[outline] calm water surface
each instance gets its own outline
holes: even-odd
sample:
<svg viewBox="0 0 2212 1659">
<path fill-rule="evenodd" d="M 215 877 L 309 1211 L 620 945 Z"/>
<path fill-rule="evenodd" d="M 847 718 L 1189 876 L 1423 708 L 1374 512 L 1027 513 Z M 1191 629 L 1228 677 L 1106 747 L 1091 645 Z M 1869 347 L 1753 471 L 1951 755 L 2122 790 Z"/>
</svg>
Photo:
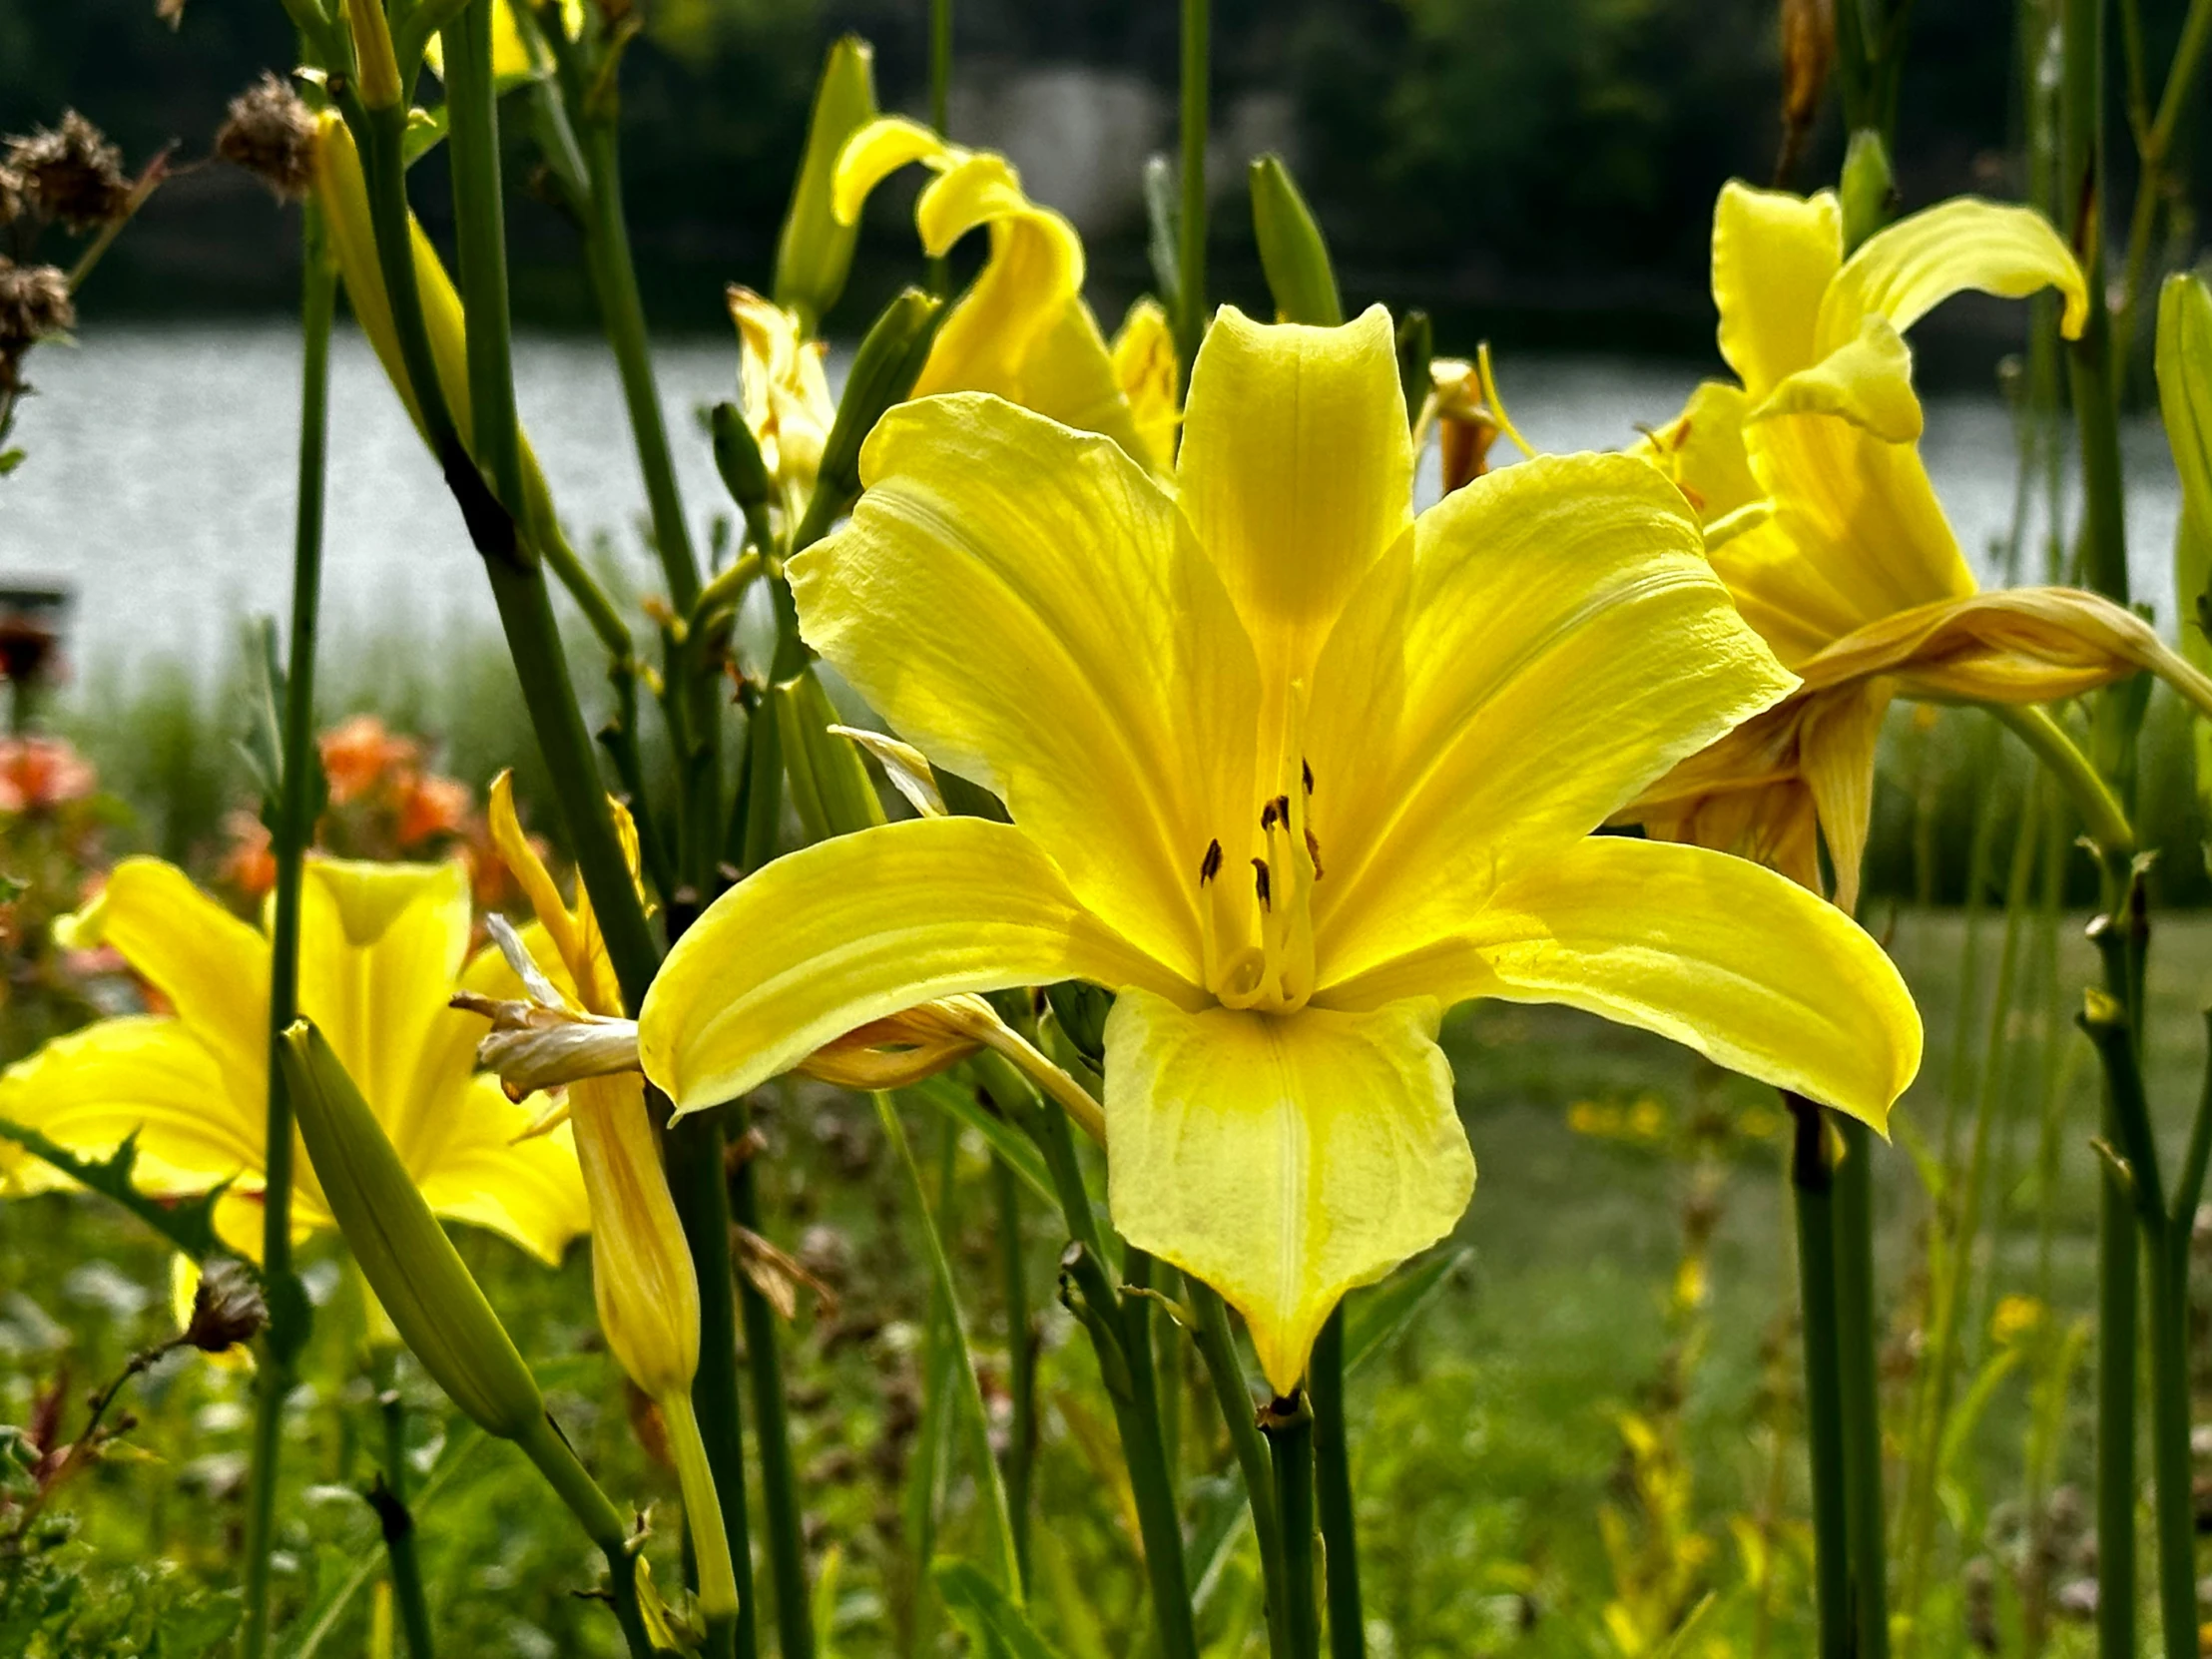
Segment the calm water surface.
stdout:
<svg viewBox="0 0 2212 1659">
<path fill-rule="evenodd" d="M 77 348 L 41 348 L 31 365 L 43 395 L 26 401 L 16 432 L 31 458 L 0 486 L 0 580 L 63 577 L 78 591 L 71 636 L 78 660 L 113 670 L 170 658 L 211 666 L 235 650 L 237 620 L 251 611 L 283 612 L 288 596 L 298 362 L 296 332 L 274 323 L 156 328 L 88 326 Z M 333 352 L 325 636 L 415 637 L 433 643 L 490 628 L 493 608 L 449 495 L 360 336 L 341 328 Z M 518 393 L 525 422 L 576 541 L 607 531 L 645 576 L 635 527 L 645 510 L 612 361 L 592 339 L 526 335 L 517 342 Z M 1699 366 L 1591 358 L 1517 356 L 1500 362 L 1504 393 L 1530 441 L 1558 450 L 1619 447 L 1637 426 L 1669 419 L 1700 375 Z M 2009 417 L 1994 395 L 1930 398 L 1924 452 L 1963 544 L 1985 572 L 2010 525 L 2016 468 Z M 726 341 L 668 343 L 656 357 L 685 496 L 700 529 L 727 504 L 693 410 L 734 393 L 735 351 Z M 2129 425 L 2130 541 L 2136 588 L 2170 617 L 2170 549 L 2178 500 L 2170 464 L 2153 423 Z M 1424 498 L 1435 492 L 1433 452 L 1427 457 Z"/>
</svg>

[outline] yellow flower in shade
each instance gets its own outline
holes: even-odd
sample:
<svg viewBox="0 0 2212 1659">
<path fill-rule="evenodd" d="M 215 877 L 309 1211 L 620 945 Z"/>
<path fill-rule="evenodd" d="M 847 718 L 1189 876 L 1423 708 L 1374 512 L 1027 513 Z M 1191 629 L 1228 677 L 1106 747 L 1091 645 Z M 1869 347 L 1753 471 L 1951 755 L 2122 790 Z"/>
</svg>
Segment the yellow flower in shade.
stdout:
<svg viewBox="0 0 2212 1659">
<path fill-rule="evenodd" d="M 1175 476 L 1159 481 L 1116 446 L 980 394 L 929 398 L 888 413 L 862 456 L 866 489 L 847 528 L 792 561 L 803 633 L 935 766 L 997 791 L 1014 821 L 924 817 L 824 842 L 773 863 L 717 900 L 670 955 L 640 1015 L 641 1063 L 684 1111 L 730 1098 L 796 1065 L 827 1039 L 931 997 L 1078 978 L 1119 993 L 1106 1029 L 1105 1133 L 1113 1220 L 1126 1239 L 1214 1285 L 1245 1315 L 1271 1385 L 1288 1392 L 1336 1302 L 1452 1229 L 1475 1173 L 1436 1034 L 1443 1009 L 1470 997 L 1564 1002 L 1685 1041 L 1725 1064 L 1881 1123 L 1920 1061 L 1920 1020 L 1893 965 L 1845 916 L 1770 871 L 1711 851 L 1589 832 L 1673 763 L 1786 694 L 1794 684 L 1729 604 L 1676 488 L 1631 456 L 1547 457 L 1479 478 L 1416 520 L 1409 509 L 1413 461 L 1389 318 L 1380 307 L 1342 328 L 1260 325 L 1224 307 L 1195 363 Z"/>
<path fill-rule="evenodd" d="M 678 1472 L 700 1572 L 701 1605 L 711 1618 L 735 1618 L 739 1605 L 732 1557 L 691 1396 L 700 1349 L 700 1300 L 694 1263 L 669 1189 L 642 1076 L 632 1071 L 579 1079 L 568 1085 L 569 1121 L 590 1209 L 595 1303 L 602 1331 L 618 1364 L 661 1412 Z M 518 822 L 509 774 L 502 773 L 491 787 L 488 818 L 495 846 L 530 902 L 572 994 L 588 1015 L 617 1016 L 623 1012 L 618 983 L 587 892 L 570 908 Z M 636 875 L 636 831 L 626 812 L 617 807 L 618 824 Z"/>
<path fill-rule="evenodd" d="M 935 175 L 917 198 L 916 223 L 924 250 L 932 258 L 942 257 L 971 230 L 989 228 L 990 253 L 974 283 L 947 314 L 911 395 L 969 390 L 989 392 L 1078 429 L 1105 434 L 1142 461 L 1153 453 L 1116 375 L 1116 366 L 1095 317 L 1081 295 L 1087 263 L 1079 236 L 1066 218 L 1027 199 L 1014 168 L 999 154 L 958 149 L 910 119 L 884 116 L 853 134 L 839 158 L 833 182 L 832 212 L 841 224 L 855 223 L 866 197 L 890 173 L 919 162 Z"/>
<path fill-rule="evenodd" d="M 2061 700 L 2148 668 L 2212 711 L 2212 684 L 2182 663 L 2140 618 L 2090 592 L 2056 587 L 1979 592 L 1917 451 L 1923 421 L 1903 332 L 1943 298 L 1969 287 L 2012 298 L 2052 286 L 2064 297 L 2063 332 L 2077 334 L 2088 303 L 2080 270 L 2049 224 L 2032 211 L 1961 198 L 1899 221 L 1844 258 L 1841 206 L 1827 192 L 1809 199 L 1730 184 L 1716 207 L 1712 262 L 1721 351 L 1740 383 L 1707 382 L 1644 451 L 1674 476 L 1707 525 L 1712 564 L 1748 621 L 1803 683 L 1798 694 L 1686 762 L 1622 815 L 1656 835 L 1739 851 L 1819 886 L 1818 839 L 1825 834 L 1843 907 L 1855 905 L 1871 804 L 1875 740 L 1892 697 L 2015 704 Z"/>
<path fill-rule="evenodd" d="M 511 996 L 516 980 L 494 951 L 468 956 L 472 901 L 463 864 L 379 864 L 315 858 L 305 864 L 302 892 L 298 1001 L 343 1060 L 425 1199 L 440 1216 L 492 1229 L 550 1264 L 588 1223 L 575 1152 L 566 1134 L 511 1147 L 531 1115 L 472 1069 L 477 1023 L 445 1006 L 456 987 Z M 94 903 L 57 929 L 69 947 L 113 946 L 175 1012 L 109 1018 L 57 1039 L 0 1075 L 0 1117 L 35 1129 L 74 1153 L 98 1158 L 137 1133 L 136 1181 L 152 1193 L 195 1194 L 236 1178 L 215 1219 L 227 1242 L 259 1259 L 268 1084 L 270 937 L 198 891 L 180 869 L 152 858 L 121 862 Z M 301 1233 L 331 1224 L 307 1159 L 296 1155 L 293 1215 Z"/>
<path fill-rule="evenodd" d="M 756 292 L 734 283 L 728 290 L 728 306 L 740 337 L 740 380 L 744 415 L 770 477 L 783 493 L 785 511 L 796 519 L 812 494 L 835 411 L 824 368 L 825 344 L 804 337 L 798 316 Z"/>
</svg>

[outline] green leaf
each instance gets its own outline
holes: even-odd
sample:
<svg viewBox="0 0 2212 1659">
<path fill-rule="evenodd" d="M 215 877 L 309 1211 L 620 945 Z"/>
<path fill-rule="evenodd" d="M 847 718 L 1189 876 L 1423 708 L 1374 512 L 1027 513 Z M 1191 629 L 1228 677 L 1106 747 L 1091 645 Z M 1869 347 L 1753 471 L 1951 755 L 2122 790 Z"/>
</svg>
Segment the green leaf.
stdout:
<svg viewBox="0 0 2212 1659">
<path fill-rule="evenodd" d="M 1034 1143 L 1014 1125 L 984 1108 L 957 1071 L 930 1078 L 904 1091 L 941 1110 L 984 1139 L 992 1152 L 1047 1206 L 1056 1209 L 1058 1200 L 1042 1157 Z"/>
<path fill-rule="evenodd" d="M 104 1160 L 92 1161 L 81 1157 L 29 1127 L 0 1118 L 0 1136 L 12 1141 L 83 1186 L 118 1204 L 195 1262 L 237 1256 L 217 1235 L 213 1222 L 214 1209 L 232 1184 L 227 1180 L 204 1194 L 182 1199 L 161 1198 L 141 1191 L 132 1182 L 138 1155 L 135 1132 Z"/>
<path fill-rule="evenodd" d="M 1058 1652 L 1035 1631 L 1023 1613 L 987 1575 L 965 1561 L 946 1557 L 933 1565 L 932 1576 L 949 1611 L 979 1653 L 1003 1652 L 1013 1659 L 1059 1659 Z"/>
<path fill-rule="evenodd" d="M 402 139 L 403 167 L 410 168 L 444 141 L 448 133 L 448 114 L 446 106 L 441 104 L 435 111 L 411 108 Z"/>
<path fill-rule="evenodd" d="M 1345 1331 L 1345 1375 L 1350 1378 L 1393 1344 L 1441 1289 L 1454 1271 L 1472 1256 L 1472 1250 L 1464 1246 L 1443 1250 L 1409 1271 L 1401 1272 L 1375 1288 L 1352 1293 L 1346 1300 Z"/>
<path fill-rule="evenodd" d="M 26 451 L 18 447 L 0 451 L 0 478 L 10 474 L 20 466 L 26 458 Z"/>
</svg>

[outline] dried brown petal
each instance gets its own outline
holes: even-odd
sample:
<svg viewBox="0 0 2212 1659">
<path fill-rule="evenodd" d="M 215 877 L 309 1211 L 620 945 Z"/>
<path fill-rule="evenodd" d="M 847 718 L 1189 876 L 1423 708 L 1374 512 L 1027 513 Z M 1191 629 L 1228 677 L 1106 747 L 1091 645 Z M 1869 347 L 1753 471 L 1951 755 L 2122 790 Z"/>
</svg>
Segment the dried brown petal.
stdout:
<svg viewBox="0 0 2212 1659">
<path fill-rule="evenodd" d="M 302 199 L 310 189 L 317 129 L 313 115 L 285 81 L 273 73 L 265 73 L 259 82 L 231 102 L 228 121 L 216 136 L 217 154 L 261 178 L 282 202 Z"/>
<path fill-rule="evenodd" d="M 245 1264 L 231 1260 L 218 1260 L 206 1266 L 195 1293 L 191 1318 L 184 1335 L 186 1342 L 208 1354 L 221 1354 L 253 1340 L 268 1324 L 268 1310 L 261 1287 Z"/>
<path fill-rule="evenodd" d="M 18 178 L 22 197 L 40 214 L 79 233 L 128 217 L 132 190 L 124 174 L 120 152 L 99 129 L 74 110 L 69 110 L 58 128 L 40 129 L 28 136 L 10 138 L 5 166 Z"/>
<path fill-rule="evenodd" d="M 17 266 L 0 258 L 0 353 L 14 353 L 42 338 L 67 331 L 75 323 L 75 311 L 66 273 L 53 266 Z"/>
</svg>

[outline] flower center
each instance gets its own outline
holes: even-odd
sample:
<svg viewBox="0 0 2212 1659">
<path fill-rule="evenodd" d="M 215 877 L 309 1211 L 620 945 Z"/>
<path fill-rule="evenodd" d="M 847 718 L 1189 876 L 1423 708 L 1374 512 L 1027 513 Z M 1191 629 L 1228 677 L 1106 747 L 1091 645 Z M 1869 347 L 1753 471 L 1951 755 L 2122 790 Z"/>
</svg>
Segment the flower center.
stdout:
<svg viewBox="0 0 2212 1659">
<path fill-rule="evenodd" d="M 1303 688 L 1293 688 L 1273 768 L 1261 775 L 1276 788 L 1255 807 L 1258 835 L 1231 833 L 1228 845 L 1253 844 L 1248 886 L 1218 836 L 1205 847 L 1199 867 L 1203 965 L 1207 988 L 1227 1007 L 1289 1014 L 1305 1006 L 1315 988 L 1313 890 L 1323 874 L 1320 845 L 1310 824 L 1315 777 L 1297 742 L 1303 725 Z"/>
</svg>

